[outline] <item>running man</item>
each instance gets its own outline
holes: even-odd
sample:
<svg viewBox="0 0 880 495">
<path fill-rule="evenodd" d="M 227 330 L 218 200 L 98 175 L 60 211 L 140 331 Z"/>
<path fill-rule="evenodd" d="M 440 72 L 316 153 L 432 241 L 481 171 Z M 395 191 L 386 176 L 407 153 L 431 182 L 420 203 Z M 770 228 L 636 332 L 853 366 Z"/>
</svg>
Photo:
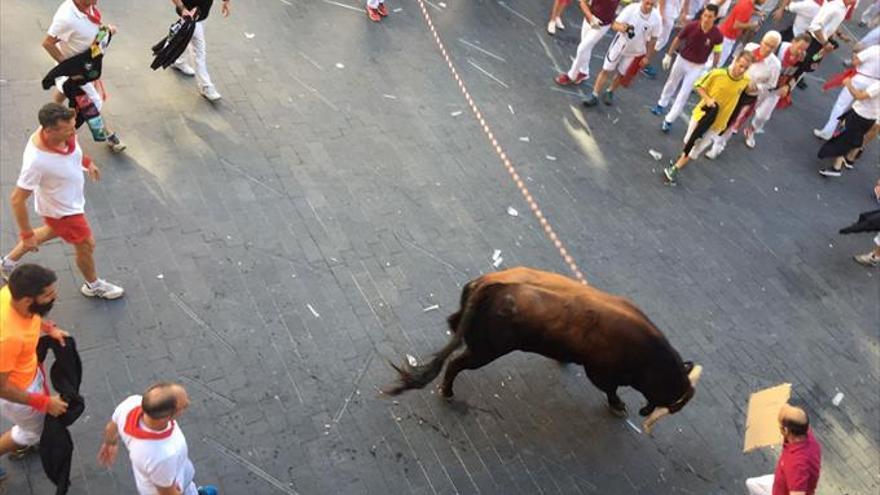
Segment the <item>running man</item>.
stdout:
<svg viewBox="0 0 880 495">
<path fill-rule="evenodd" d="M 560 74 L 554 79 L 558 85 L 578 85 L 589 78 L 589 65 L 593 48 L 609 29 L 614 21 L 616 10 L 619 4 L 619 0 L 591 0 L 588 4 L 587 0 L 579 0 L 579 5 L 584 16 L 581 31 L 581 40 L 578 46 L 575 58 L 568 72 Z"/>
</svg>

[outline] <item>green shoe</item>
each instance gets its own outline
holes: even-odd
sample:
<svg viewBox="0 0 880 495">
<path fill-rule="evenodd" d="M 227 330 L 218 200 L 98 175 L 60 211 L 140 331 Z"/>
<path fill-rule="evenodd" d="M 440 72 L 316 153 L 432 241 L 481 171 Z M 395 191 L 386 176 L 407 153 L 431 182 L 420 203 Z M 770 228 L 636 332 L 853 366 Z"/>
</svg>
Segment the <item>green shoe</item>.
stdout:
<svg viewBox="0 0 880 495">
<path fill-rule="evenodd" d="M 603 103 L 609 106 L 613 104 L 613 92 L 609 90 L 608 90 L 603 94 L 602 99 Z"/>
</svg>

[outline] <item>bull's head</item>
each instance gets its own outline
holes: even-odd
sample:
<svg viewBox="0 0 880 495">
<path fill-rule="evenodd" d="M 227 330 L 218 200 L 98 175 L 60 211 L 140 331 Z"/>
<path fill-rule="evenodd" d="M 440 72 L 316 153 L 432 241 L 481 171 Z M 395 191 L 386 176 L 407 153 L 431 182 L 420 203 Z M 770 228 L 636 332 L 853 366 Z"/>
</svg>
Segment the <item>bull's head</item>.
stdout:
<svg viewBox="0 0 880 495">
<path fill-rule="evenodd" d="M 684 368 L 688 378 L 689 386 L 685 394 L 674 403 L 668 406 L 656 407 L 644 421 L 643 426 L 645 433 L 650 435 L 653 428 L 656 423 L 660 418 L 678 411 L 690 400 L 694 393 L 702 372 L 702 366 L 693 364 L 692 362 L 685 362 Z"/>
</svg>

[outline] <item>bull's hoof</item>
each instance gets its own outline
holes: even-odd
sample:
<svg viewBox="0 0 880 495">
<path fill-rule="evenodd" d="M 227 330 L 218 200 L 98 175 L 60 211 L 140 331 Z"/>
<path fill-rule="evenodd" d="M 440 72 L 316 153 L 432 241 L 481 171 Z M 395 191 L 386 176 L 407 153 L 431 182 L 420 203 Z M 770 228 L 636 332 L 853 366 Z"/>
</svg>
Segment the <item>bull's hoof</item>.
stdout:
<svg viewBox="0 0 880 495">
<path fill-rule="evenodd" d="M 627 414 L 626 406 L 622 402 L 618 404 L 607 404 L 608 409 L 610 413 L 614 416 L 618 418 L 626 418 Z"/>
<path fill-rule="evenodd" d="M 454 394 L 451 388 L 452 387 L 443 387 L 442 385 L 438 387 L 439 394 L 443 399 L 450 400 L 454 397 Z"/>
<path fill-rule="evenodd" d="M 645 417 L 649 415 L 654 411 L 655 407 L 654 405 L 650 404 L 648 404 L 639 410 L 639 412 L 640 416 Z"/>
</svg>

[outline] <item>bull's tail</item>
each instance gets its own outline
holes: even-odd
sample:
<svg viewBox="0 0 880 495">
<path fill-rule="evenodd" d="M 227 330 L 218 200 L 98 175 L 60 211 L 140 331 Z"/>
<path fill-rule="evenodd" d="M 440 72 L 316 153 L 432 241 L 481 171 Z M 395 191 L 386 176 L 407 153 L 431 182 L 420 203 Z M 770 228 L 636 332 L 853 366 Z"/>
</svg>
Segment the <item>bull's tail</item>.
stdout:
<svg viewBox="0 0 880 495">
<path fill-rule="evenodd" d="M 407 390 L 414 389 L 422 389 L 434 380 L 441 372 L 446 361 L 453 352 L 462 346 L 464 337 L 470 326 L 479 305 L 477 294 L 472 291 L 472 284 L 468 284 L 462 297 L 462 309 L 449 317 L 448 321 L 453 334 L 450 341 L 426 363 L 414 366 L 405 361 L 399 366 L 388 362 L 398 373 L 398 382 L 389 388 L 382 390 L 386 394 L 395 396 Z"/>
</svg>

